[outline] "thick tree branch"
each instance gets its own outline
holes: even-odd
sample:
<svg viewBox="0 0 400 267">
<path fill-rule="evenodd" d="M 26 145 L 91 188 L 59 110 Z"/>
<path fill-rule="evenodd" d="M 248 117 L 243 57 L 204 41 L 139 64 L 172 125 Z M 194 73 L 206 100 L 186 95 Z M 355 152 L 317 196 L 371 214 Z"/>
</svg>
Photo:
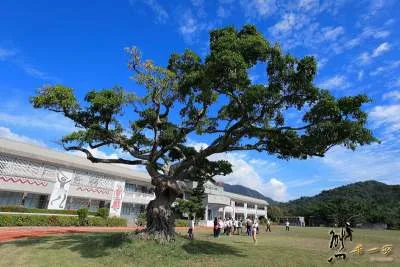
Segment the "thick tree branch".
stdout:
<svg viewBox="0 0 400 267">
<path fill-rule="evenodd" d="M 148 161 L 140 160 L 128 160 L 120 158 L 116 159 L 103 159 L 94 157 L 92 153 L 87 149 L 77 146 L 64 146 L 65 151 L 80 151 L 86 154 L 87 159 L 94 163 L 117 163 L 131 165 L 146 165 Z"/>
</svg>

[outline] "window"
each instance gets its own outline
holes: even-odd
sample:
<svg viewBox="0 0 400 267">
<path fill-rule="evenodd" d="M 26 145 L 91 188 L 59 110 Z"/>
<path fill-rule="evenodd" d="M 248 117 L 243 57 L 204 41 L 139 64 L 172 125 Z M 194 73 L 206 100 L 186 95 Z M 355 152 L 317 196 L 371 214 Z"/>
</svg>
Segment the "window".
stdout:
<svg viewBox="0 0 400 267">
<path fill-rule="evenodd" d="M 125 184 L 125 191 L 128 192 L 135 192 L 137 191 L 137 187 L 136 184 L 126 183 Z"/>
<path fill-rule="evenodd" d="M 23 193 L 18 192 L 14 192 L 0 191 L 0 206 L 5 205 L 20 205 L 22 200 L 23 194 Z"/>
</svg>

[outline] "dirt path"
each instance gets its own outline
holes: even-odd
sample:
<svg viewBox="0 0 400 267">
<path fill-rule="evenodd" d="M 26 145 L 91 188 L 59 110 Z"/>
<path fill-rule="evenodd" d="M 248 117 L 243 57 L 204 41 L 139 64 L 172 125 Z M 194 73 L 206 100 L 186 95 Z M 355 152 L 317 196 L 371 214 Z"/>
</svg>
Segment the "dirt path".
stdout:
<svg viewBox="0 0 400 267">
<path fill-rule="evenodd" d="M 122 232 L 133 231 L 141 227 L 0 227 L 0 243 L 25 238 L 39 237 L 43 236 L 63 234 L 72 233 L 91 233 L 114 232 Z M 176 231 L 184 231 L 187 227 L 176 227 Z M 203 228 L 197 230 L 210 230 L 207 228 Z"/>
</svg>

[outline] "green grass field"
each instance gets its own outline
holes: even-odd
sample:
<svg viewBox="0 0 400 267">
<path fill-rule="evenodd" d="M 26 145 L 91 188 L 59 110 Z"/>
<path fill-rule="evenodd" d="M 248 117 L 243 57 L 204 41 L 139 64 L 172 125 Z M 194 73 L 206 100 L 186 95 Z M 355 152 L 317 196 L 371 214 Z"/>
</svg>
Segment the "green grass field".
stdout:
<svg viewBox="0 0 400 267">
<path fill-rule="evenodd" d="M 23 240 L 0 244 L 0 266 L 114 266 L 242 266 L 246 267 L 253 266 L 329 266 L 328 259 L 335 251 L 329 249 L 329 228 L 301 228 L 291 227 L 291 232 L 286 232 L 280 227 L 273 227 L 271 233 L 261 232 L 258 237 L 258 243 L 256 247 L 248 236 L 224 236 L 219 239 L 214 239 L 211 232 L 195 232 L 196 241 L 190 241 L 179 236 L 173 244 L 159 245 L 151 241 L 125 239 L 123 234 L 78 234 L 46 237 Z M 337 261 L 333 264 L 339 266 L 400 266 L 400 231 L 366 230 L 354 229 L 353 242 L 347 241 L 345 245 L 348 252 L 361 243 L 365 250 L 375 247 L 380 247 L 387 244 L 393 244 L 392 255 L 375 254 L 353 255 L 349 253 L 346 261 Z M 371 256 L 380 257 L 380 259 L 393 260 L 389 263 L 375 262 L 371 261 Z"/>
</svg>

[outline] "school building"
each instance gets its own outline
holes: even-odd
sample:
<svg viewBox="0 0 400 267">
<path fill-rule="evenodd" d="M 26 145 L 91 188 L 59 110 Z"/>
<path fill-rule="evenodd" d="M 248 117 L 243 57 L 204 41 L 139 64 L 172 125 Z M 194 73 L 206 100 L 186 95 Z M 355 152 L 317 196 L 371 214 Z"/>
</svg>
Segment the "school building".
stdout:
<svg viewBox="0 0 400 267">
<path fill-rule="evenodd" d="M 120 216 L 128 219 L 128 224 L 133 224 L 139 213 L 145 210 L 146 205 L 155 197 L 150 177 L 147 173 L 137 171 L 128 167 L 115 164 L 92 163 L 85 158 L 31 144 L 23 143 L 0 138 L 0 206 L 9 205 L 20 205 L 28 208 L 71 209 L 87 208 L 91 211 L 95 211 L 100 207 L 110 207 L 110 216 Z M 205 186 L 206 197 L 204 201 L 205 209 L 205 219 L 201 223 L 212 227 L 213 217 L 232 217 L 241 218 L 267 216 L 268 203 L 264 200 L 224 191 L 223 187 L 207 182 Z M 188 183 L 189 187 L 194 187 L 195 183 Z"/>
</svg>

